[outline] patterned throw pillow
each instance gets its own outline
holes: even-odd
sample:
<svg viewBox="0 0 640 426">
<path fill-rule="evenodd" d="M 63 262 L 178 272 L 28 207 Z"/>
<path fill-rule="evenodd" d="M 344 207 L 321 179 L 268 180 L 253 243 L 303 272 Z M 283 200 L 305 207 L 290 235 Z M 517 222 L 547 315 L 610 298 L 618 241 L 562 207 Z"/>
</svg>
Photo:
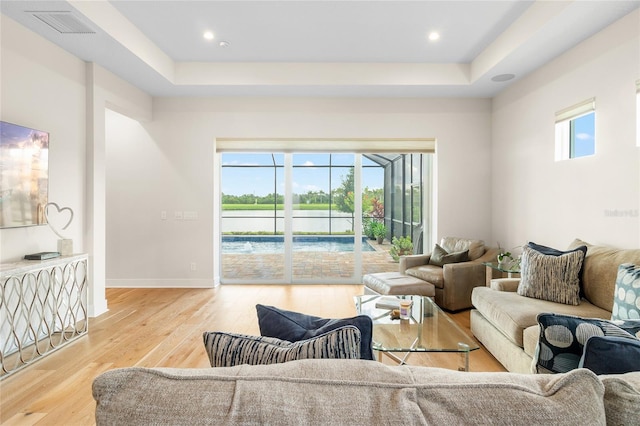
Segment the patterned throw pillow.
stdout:
<svg viewBox="0 0 640 426">
<path fill-rule="evenodd" d="M 256 309 L 261 336 L 272 337 L 292 342 L 309 339 L 340 327 L 349 325 L 357 327 L 360 332 L 361 344 L 360 351 L 361 359 L 374 360 L 372 345 L 372 335 L 373 323 L 371 318 L 366 315 L 359 315 L 351 318 L 331 319 L 318 317 L 282 309 L 272 306 L 257 304 Z"/>
<path fill-rule="evenodd" d="M 640 320 L 640 266 L 634 265 L 630 263 L 626 263 L 619 266 L 615 287 L 614 302 L 611 320 Z"/>
<path fill-rule="evenodd" d="M 255 365 L 281 363 L 300 359 L 321 358 L 354 359 L 360 359 L 360 332 L 355 326 L 345 326 L 310 339 L 297 342 L 290 342 L 274 338 L 219 332 L 203 332 L 204 345 L 212 367 L 228 367 L 243 364 Z"/>
<path fill-rule="evenodd" d="M 430 257 L 429 264 L 431 265 L 443 267 L 445 264 L 465 262 L 469 260 L 469 250 L 466 250 L 458 252 L 449 253 L 443 248 L 437 244 L 436 244 L 432 253 Z"/>
<path fill-rule="evenodd" d="M 543 254 L 525 245 L 523 249 L 521 264 L 521 279 L 517 291 L 518 295 L 572 305 L 579 305 L 580 301 L 579 275 L 584 259 L 584 253 L 580 251 L 573 251 L 559 256 Z"/>
<path fill-rule="evenodd" d="M 586 245 L 581 245 L 573 249 L 565 251 L 560 250 L 531 242 L 528 242 L 527 246 L 543 254 L 548 255 L 559 256 L 576 251 L 583 251 L 585 258 L 588 250 Z M 582 283 L 582 278 L 584 267 L 584 260 L 578 275 L 579 280 L 580 292 L 580 297 L 584 297 L 584 291 Z"/>
<path fill-rule="evenodd" d="M 535 371 L 539 373 L 563 373 L 579 367 L 585 344 L 591 336 L 614 336 L 635 339 L 634 336 L 621 328 L 606 320 L 575 317 L 574 316 L 545 313 L 538 315 L 537 319 L 540 326 L 540 335 L 533 362 Z"/>
</svg>

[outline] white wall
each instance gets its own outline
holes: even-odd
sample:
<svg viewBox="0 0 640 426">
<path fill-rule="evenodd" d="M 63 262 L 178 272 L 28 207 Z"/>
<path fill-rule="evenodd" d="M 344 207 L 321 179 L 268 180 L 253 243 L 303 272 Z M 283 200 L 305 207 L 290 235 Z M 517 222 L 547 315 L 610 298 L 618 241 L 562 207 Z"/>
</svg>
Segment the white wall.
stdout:
<svg viewBox="0 0 640 426">
<path fill-rule="evenodd" d="M 209 287 L 213 285 L 212 274 L 212 196 L 211 185 L 213 173 L 207 160 L 213 157 L 211 139 L 207 145 L 209 149 L 192 151 L 179 136 L 166 142 L 176 146 L 169 151 L 158 146 L 145 127 L 154 127 L 158 123 L 143 125 L 137 121 L 113 111 L 108 111 L 106 117 L 106 224 L 107 270 L 108 284 L 115 286 L 164 286 Z M 175 211 L 197 211 L 200 218 L 196 221 L 179 221 L 174 219 Z M 190 262 L 196 262 L 197 272 L 190 271 Z M 166 211 L 167 220 L 161 220 L 161 211 Z M 197 141 L 190 147 L 198 147 Z M 174 149 L 180 153 L 171 154 Z"/>
<path fill-rule="evenodd" d="M 640 77 L 640 12 L 636 11 L 515 84 L 493 99 L 493 131 L 492 162 L 493 235 L 503 246 L 510 247 L 531 241 L 560 248 L 566 247 L 574 238 L 626 248 L 637 248 L 640 244 L 640 230 L 638 212 L 640 206 L 639 149 L 636 145 L 635 81 Z M 554 112 L 592 97 L 596 97 L 596 155 L 560 162 L 554 162 Z M 610 211 L 628 212 L 628 216 L 611 216 Z"/>
<path fill-rule="evenodd" d="M 490 217 L 490 100 L 340 99 L 167 99 L 154 99 L 153 122 L 133 123 L 114 115 L 109 115 L 107 179 L 108 207 L 107 285 L 169 285 L 192 286 L 213 285 L 213 193 L 219 189 L 213 177 L 214 138 L 437 138 L 438 188 L 436 237 L 451 235 L 479 238 L 491 242 Z M 198 211 L 199 219 L 191 222 L 174 220 L 173 211 Z M 162 209 L 168 212 L 168 221 L 159 219 Z M 197 262 L 198 270 L 191 273 L 188 265 Z M 117 206 L 109 200 L 118 200 Z"/>
<path fill-rule="evenodd" d="M 125 82 L 99 66 L 88 63 L 86 67 L 87 81 L 87 123 L 88 127 L 87 138 L 87 215 L 86 238 L 91 265 L 91 284 L 89 296 L 93 301 L 93 312 L 98 314 L 107 310 L 107 303 L 104 296 L 106 284 L 106 207 L 106 123 L 107 107 L 117 110 L 141 120 L 151 120 L 152 98 L 144 92 Z"/>
<path fill-rule="evenodd" d="M 82 253 L 85 249 L 83 232 L 85 223 L 85 142 L 86 138 L 85 99 L 85 63 L 24 28 L 5 16 L 1 16 L 1 73 L 0 77 L 1 97 L 1 120 L 50 132 L 49 173 L 49 201 L 72 208 L 75 214 L 73 222 L 62 234 L 73 240 L 75 252 Z M 21 259 L 25 254 L 43 251 L 57 251 L 57 237 L 48 226 L 0 229 L 0 262 L 8 262 Z"/>
<path fill-rule="evenodd" d="M 2 20 L 1 119 L 51 132 L 50 173 L 50 200 L 73 208 L 76 214 L 74 222 L 68 230 L 78 252 L 89 252 L 91 259 L 90 307 L 94 315 L 106 310 L 104 295 L 105 276 L 115 280 L 138 280 L 141 285 L 164 278 L 158 285 L 202 286 L 212 284 L 213 230 L 213 192 L 217 185 L 213 178 L 213 142 L 215 137 L 341 137 L 438 138 L 438 225 L 434 236 L 461 235 L 490 240 L 489 180 L 490 100 L 468 100 L 224 99 L 158 99 L 154 101 L 156 117 L 152 117 L 150 97 L 99 67 L 82 61 L 3 16 Z M 25 253 L 56 249 L 56 237 L 47 226 L 0 230 L 0 262 L 18 261 Z M 192 222 L 171 220 L 173 211 L 198 211 L 200 220 Z M 141 121 L 124 120 L 113 126 L 108 123 L 117 114 L 104 114 L 107 107 Z M 168 211 L 169 220 L 163 222 L 158 218 L 161 210 Z M 113 146 L 108 148 L 105 132 L 108 127 Z M 105 169 L 113 162 L 129 169 Z M 194 260 L 199 269 L 193 273 L 187 266 Z"/>
<path fill-rule="evenodd" d="M 49 169 L 49 200 L 74 209 L 74 222 L 62 233 L 73 240 L 75 253 L 89 253 L 89 316 L 99 315 L 107 309 L 105 297 L 105 242 L 104 137 L 105 106 L 109 107 L 143 120 L 151 118 L 151 97 L 99 67 L 86 63 L 6 17 L 1 15 L 0 119 L 6 121 L 50 132 Z M 46 226 L 0 229 L 0 264 L 18 260 L 28 253 L 57 250 L 57 236 Z"/>
</svg>

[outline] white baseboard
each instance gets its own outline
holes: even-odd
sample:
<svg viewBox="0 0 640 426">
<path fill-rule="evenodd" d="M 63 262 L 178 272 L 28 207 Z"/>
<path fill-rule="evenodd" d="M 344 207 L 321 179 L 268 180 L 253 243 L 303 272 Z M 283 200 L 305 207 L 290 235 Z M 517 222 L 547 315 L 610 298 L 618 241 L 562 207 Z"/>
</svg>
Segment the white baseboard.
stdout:
<svg viewBox="0 0 640 426">
<path fill-rule="evenodd" d="M 105 283 L 107 288 L 213 288 L 215 284 L 213 279 L 107 279 Z"/>
</svg>

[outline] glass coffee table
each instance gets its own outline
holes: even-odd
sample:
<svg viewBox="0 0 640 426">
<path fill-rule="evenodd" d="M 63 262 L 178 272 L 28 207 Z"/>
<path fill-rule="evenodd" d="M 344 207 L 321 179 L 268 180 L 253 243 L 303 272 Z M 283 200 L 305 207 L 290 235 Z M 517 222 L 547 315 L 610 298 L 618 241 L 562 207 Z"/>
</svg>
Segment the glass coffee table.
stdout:
<svg viewBox="0 0 640 426">
<path fill-rule="evenodd" d="M 373 349 L 378 352 L 378 360 L 381 361 L 383 354 L 403 365 L 411 354 L 417 352 L 446 352 L 459 354 L 460 360 L 458 370 L 469 371 L 469 352 L 480 348 L 474 339 L 466 334 L 449 316 L 440 309 L 431 298 L 420 296 L 391 296 L 363 295 L 354 297 L 358 314 L 368 315 L 373 321 Z M 399 309 L 400 300 L 408 300 L 412 302 L 408 314 L 408 319 L 392 319 L 392 313 Z M 406 353 L 402 359 L 394 353 Z"/>
</svg>

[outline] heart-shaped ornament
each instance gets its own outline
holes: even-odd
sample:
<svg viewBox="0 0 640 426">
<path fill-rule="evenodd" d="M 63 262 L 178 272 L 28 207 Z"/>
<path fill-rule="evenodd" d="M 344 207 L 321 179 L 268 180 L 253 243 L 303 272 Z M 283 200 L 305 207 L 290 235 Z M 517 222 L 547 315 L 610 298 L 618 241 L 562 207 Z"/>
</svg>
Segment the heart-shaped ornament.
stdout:
<svg viewBox="0 0 640 426">
<path fill-rule="evenodd" d="M 62 239 L 65 239 L 58 230 L 51 222 L 49 210 L 50 207 L 55 207 L 56 211 L 54 221 L 57 223 L 64 223 L 64 219 L 60 219 L 60 218 L 64 212 L 69 211 L 69 216 L 66 224 L 62 227 L 62 231 L 68 228 L 72 221 L 74 216 L 73 210 L 69 207 L 64 207 L 60 208 L 58 204 L 54 202 L 50 202 L 45 205 L 44 212 L 45 219 L 47 220 L 49 227 L 53 230 L 56 235 Z"/>
</svg>

